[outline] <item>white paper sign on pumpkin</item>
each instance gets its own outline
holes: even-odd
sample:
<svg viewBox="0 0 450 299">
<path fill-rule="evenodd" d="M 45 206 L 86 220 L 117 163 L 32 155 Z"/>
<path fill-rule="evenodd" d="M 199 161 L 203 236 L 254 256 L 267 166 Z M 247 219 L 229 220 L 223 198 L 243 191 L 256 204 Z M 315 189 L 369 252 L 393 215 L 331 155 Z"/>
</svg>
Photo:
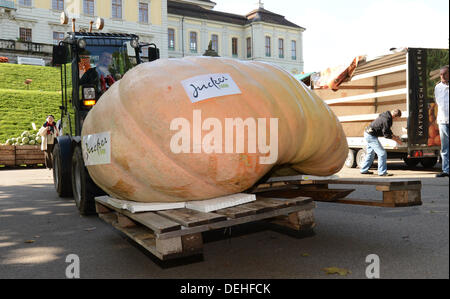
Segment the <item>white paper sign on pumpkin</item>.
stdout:
<svg viewBox="0 0 450 299">
<path fill-rule="evenodd" d="M 210 74 L 193 77 L 182 81 L 181 83 L 185 90 L 188 96 L 192 103 L 194 103 L 205 100 L 211 98 L 229 95 L 237 94 L 241 94 L 240 89 L 229 74 L 219 74 Z"/>
<path fill-rule="evenodd" d="M 103 132 L 101 133 L 83 136 L 82 145 L 82 149 L 84 161 L 86 166 L 92 165 L 111 164 L 111 139 L 110 132 Z"/>
</svg>

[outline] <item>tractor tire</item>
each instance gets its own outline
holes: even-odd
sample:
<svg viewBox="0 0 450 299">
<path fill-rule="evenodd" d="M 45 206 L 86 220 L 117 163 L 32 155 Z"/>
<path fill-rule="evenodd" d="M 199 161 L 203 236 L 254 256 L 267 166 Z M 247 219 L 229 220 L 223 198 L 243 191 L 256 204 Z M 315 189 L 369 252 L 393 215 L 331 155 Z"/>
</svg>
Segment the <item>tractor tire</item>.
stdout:
<svg viewBox="0 0 450 299">
<path fill-rule="evenodd" d="M 70 172 L 64 171 L 62 157 L 60 149 L 60 144 L 56 143 L 53 149 L 53 174 L 54 186 L 57 193 L 60 197 L 72 197 L 72 180 Z"/>
<path fill-rule="evenodd" d="M 105 194 L 91 179 L 87 170 L 84 164 L 81 148 L 80 146 L 76 146 L 74 150 L 72 158 L 72 186 L 73 194 L 78 210 L 81 215 L 92 215 L 96 214 L 95 203 L 95 197 L 101 195 Z"/>
</svg>

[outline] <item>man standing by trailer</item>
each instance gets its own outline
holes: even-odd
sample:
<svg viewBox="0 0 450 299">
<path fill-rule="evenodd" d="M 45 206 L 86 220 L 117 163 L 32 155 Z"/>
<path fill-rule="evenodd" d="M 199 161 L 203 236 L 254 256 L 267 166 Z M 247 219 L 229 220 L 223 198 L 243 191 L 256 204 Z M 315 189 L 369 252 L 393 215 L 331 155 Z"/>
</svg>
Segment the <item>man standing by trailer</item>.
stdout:
<svg viewBox="0 0 450 299">
<path fill-rule="evenodd" d="M 441 68 L 440 72 L 441 82 L 435 86 L 435 99 L 438 106 L 438 111 L 437 122 L 439 125 L 441 144 L 442 168 L 442 172 L 435 177 L 449 177 L 449 67 L 448 65 Z"/>
<path fill-rule="evenodd" d="M 393 124 L 393 120 L 401 117 L 402 113 L 398 108 L 394 110 L 385 112 L 380 114 L 378 118 L 373 121 L 365 130 L 364 137 L 367 144 L 367 155 L 360 171 L 363 174 L 374 174 L 369 169 L 373 162 L 376 154 L 378 157 L 378 176 L 393 176 L 387 172 L 387 153 L 378 139 L 378 137 L 384 137 L 395 141 L 400 144 L 402 143 L 401 139 L 392 133 L 391 128 Z"/>
</svg>

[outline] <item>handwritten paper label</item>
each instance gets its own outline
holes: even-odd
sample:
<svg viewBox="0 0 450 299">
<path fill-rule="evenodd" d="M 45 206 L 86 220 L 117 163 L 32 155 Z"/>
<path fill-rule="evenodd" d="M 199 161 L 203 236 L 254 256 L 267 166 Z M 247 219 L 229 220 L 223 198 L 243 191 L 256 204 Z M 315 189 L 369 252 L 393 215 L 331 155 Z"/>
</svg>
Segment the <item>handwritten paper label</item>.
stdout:
<svg viewBox="0 0 450 299">
<path fill-rule="evenodd" d="M 83 136 L 82 144 L 82 148 L 84 161 L 86 166 L 91 165 L 96 165 L 107 164 L 111 163 L 111 141 L 110 132 L 104 132 L 102 133 Z"/>
<path fill-rule="evenodd" d="M 181 82 L 186 92 L 192 103 L 194 103 L 205 100 L 211 98 L 229 95 L 238 94 L 242 94 L 239 88 L 229 74 L 208 74 L 194 77 L 187 79 Z"/>
</svg>

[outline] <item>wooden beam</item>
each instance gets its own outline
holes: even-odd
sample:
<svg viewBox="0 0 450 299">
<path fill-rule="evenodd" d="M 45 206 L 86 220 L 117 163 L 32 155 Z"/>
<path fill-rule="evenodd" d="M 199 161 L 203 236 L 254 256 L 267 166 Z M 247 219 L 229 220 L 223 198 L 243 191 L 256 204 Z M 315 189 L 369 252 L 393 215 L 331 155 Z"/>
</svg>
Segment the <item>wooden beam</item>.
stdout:
<svg viewBox="0 0 450 299">
<path fill-rule="evenodd" d="M 398 95 L 406 95 L 408 91 L 405 87 L 400 89 L 390 90 L 388 91 L 378 92 L 360 95 L 333 99 L 327 100 L 325 100 L 325 103 L 330 104 L 349 102 L 351 102 L 368 99 L 386 97 Z"/>
<path fill-rule="evenodd" d="M 334 107 L 338 107 L 355 106 L 374 106 L 374 102 L 352 102 L 350 103 L 342 103 L 328 104 L 329 106 Z"/>
<path fill-rule="evenodd" d="M 404 65 L 395 66 L 390 68 L 386 68 L 381 70 L 367 73 L 359 75 L 354 76 L 351 80 L 351 81 L 355 81 L 371 77 L 378 76 L 386 74 L 393 73 L 405 70 L 407 69 L 407 64 L 402 64 Z"/>
<path fill-rule="evenodd" d="M 406 86 L 406 80 L 402 80 L 404 81 L 398 81 L 390 83 L 383 84 L 378 86 L 378 89 L 382 89 L 389 88 L 397 86 Z"/>
<path fill-rule="evenodd" d="M 367 89 L 371 90 L 375 88 L 374 87 L 370 85 L 341 85 L 340 87 L 339 85 L 339 90 L 352 90 Z"/>
<path fill-rule="evenodd" d="M 173 237 L 175 238 L 170 238 L 162 240 L 158 239 L 156 239 L 156 250 L 162 254 L 163 255 L 167 255 L 177 253 L 181 253 L 183 250 L 181 237 Z"/>
<path fill-rule="evenodd" d="M 181 237 L 182 243 L 183 252 L 196 252 L 201 251 L 203 247 L 203 243 L 202 234 L 200 233 L 195 233 L 197 234 L 186 235 Z"/>
<path fill-rule="evenodd" d="M 355 122 L 366 121 L 370 121 L 374 120 L 379 117 L 379 113 L 374 113 L 376 114 L 363 114 L 357 115 L 339 116 L 338 118 L 340 122 Z M 407 115 L 407 113 L 406 111 L 402 111 L 402 118 L 406 119 Z"/>
</svg>

